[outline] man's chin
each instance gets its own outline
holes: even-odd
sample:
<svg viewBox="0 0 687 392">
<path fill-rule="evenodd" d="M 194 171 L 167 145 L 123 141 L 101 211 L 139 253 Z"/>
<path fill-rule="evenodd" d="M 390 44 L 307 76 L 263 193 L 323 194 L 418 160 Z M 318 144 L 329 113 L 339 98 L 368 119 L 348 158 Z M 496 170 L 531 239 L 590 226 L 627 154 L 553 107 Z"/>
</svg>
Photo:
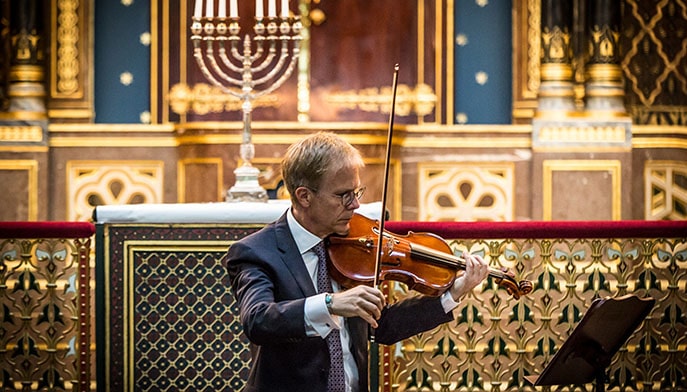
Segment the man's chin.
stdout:
<svg viewBox="0 0 687 392">
<path fill-rule="evenodd" d="M 344 224 L 337 225 L 336 232 L 337 235 L 343 237 L 349 236 L 348 235 L 350 231 L 350 224 L 351 223 L 347 222 Z"/>
</svg>

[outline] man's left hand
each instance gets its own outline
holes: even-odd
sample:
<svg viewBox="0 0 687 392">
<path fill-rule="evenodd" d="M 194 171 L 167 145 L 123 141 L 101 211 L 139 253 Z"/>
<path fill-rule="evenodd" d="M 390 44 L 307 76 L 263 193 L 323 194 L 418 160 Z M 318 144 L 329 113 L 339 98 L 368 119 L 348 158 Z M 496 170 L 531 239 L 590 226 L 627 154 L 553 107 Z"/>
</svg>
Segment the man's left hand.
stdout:
<svg viewBox="0 0 687 392">
<path fill-rule="evenodd" d="M 488 265 L 480 255 L 472 255 L 465 251 L 464 251 L 462 255 L 466 265 L 465 271 L 460 271 L 452 286 L 449 290 L 454 300 L 457 302 L 465 295 L 474 288 L 488 276 L 489 269 Z"/>
</svg>

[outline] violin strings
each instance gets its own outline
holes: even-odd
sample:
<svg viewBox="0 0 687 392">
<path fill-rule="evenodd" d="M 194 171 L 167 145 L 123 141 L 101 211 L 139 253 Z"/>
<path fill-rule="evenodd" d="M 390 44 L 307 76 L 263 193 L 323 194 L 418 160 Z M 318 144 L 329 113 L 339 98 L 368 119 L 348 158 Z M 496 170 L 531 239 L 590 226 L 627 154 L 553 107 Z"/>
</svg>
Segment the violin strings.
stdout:
<svg viewBox="0 0 687 392">
<path fill-rule="evenodd" d="M 466 261 L 461 257 L 444 253 L 420 244 L 411 244 L 411 254 L 412 254 L 418 257 L 434 263 L 448 265 L 465 270 L 466 268 Z M 489 275 L 499 279 L 505 279 L 506 275 L 501 271 L 489 268 Z"/>
</svg>

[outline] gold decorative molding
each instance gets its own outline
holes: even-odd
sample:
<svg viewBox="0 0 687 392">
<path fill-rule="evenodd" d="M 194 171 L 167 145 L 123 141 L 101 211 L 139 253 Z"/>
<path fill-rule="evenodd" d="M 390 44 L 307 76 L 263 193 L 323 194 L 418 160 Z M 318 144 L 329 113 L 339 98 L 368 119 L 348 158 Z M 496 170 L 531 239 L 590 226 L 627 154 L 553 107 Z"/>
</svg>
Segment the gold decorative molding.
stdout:
<svg viewBox="0 0 687 392">
<path fill-rule="evenodd" d="M 531 140 L 525 137 L 491 137 L 487 136 L 483 137 L 435 137 L 431 138 L 420 136 L 416 137 L 404 137 L 400 143 L 403 147 L 424 148 L 448 148 L 452 149 L 459 148 L 493 149 L 494 148 L 522 148 L 526 149 L 532 147 Z"/>
<path fill-rule="evenodd" d="M 537 96 L 540 84 L 540 21 L 541 17 L 540 0 L 525 0 L 513 2 L 513 119 L 514 123 L 522 123 L 529 122 L 534 117 L 537 106 Z"/>
<path fill-rule="evenodd" d="M 87 133 L 91 132 L 100 134 L 105 133 L 169 133 L 170 135 L 174 134 L 175 130 L 174 124 L 77 124 L 55 123 L 51 123 L 48 128 L 51 134 L 66 133 Z"/>
<path fill-rule="evenodd" d="M 629 117 L 621 115 L 614 115 L 610 113 L 599 114 L 593 118 L 591 113 L 574 111 L 575 117 L 557 118 L 550 114 L 544 117 L 536 117 L 532 123 L 533 130 L 532 137 L 533 149 L 538 151 L 630 151 L 632 147 L 632 125 Z"/>
<path fill-rule="evenodd" d="M 311 50 L 311 24 L 323 23 L 326 19 L 326 15 L 318 9 L 311 10 L 311 0 L 298 0 L 298 11 L 302 16 L 303 27 L 301 31 L 301 42 L 300 51 L 297 68 L 297 112 L 298 110 L 297 120 L 302 123 L 307 123 L 310 119 L 310 98 L 311 94 L 310 77 L 311 66 L 310 61 L 312 55 Z"/>
<path fill-rule="evenodd" d="M 621 125 L 593 126 L 573 125 L 571 126 L 544 126 L 539 131 L 539 141 L 544 142 L 577 143 L 583 142 L 598 143 L 624 143 L 626 140 L 626 127 Z"/>
<path fill-rule="evenodd" d="M 52 49 L 51 54 L 52 68 L 55 74 L 51 81 L 51 96 L 57 98 L 83 98 L 83 89 L 79 82 L 80 64 L 79 58 L 80 54 L 78 44 L 80 40 L 80 32 L 78 8 L 84 5 L 78 0 L 57 0 L 53 14 L 55 29 L 52 38 Z"/>
<path fill-rule="evenodd" d="M 633 135 L 653 135 L 664 135 L 668 134 L 677 136 L 679 135 L 687 137 L 687 126 L 646 125 L 633 125 L 632 129 Z"/>
<path fill-rule="evenodd" d="M 687 150 L 687 126 L 671 126 L 649 125 L 639 125 L 632 128 L 633 133 L 632 146 L 636 149 L 640 148 L 655 149 L 680 149 Z"/>
<path fill-rule="evenodd" d="M 39 142 L 43 141 L 43 129 L 39 126 L 0 126 L 0 142 Z"/>
<path fill-rule="evenodd" d="M 77 119 L 90 118 L 94 117 L 93 111 L 89 109 L 52 109 L 48 111 L 48 116 L 51 118 Z"/>
<path fill-rule="evenodd" d="M 9 76 L 9 80 L 13 82 L 42 82 L 44 78 L 44 71 L 42 66 L 36 65 L 31 65 L 28 64 L 24 65 L 15 65 L 10 68 Z M 29 96 L 42 96 L 45 94 L 34 94 Z M 34 38 L 37 40 L 37 37 Z"/>
<path fill-rule="evenodd" d="M 37 146 L 31 145 L 0 145 L 0 152 L 7 152 L 16 153 L 20 152 L 25 153 L 46 153 L 50 150 L 48 146 L 41 145 Z"/>
<path fill-rule="evenodd" d="M 177 147 L 178 144 L 174 137 L 118 137 L 105 136 L 101 137 L 51 137 L 49 144 L 50 148 L 71 147 L 101 147 L 105 146 L 112 147 Z"/>
<path fill-rule="evenodd" d="M 43 112 L 23 110 L 16 110 L 18 111 L 6 112 L 0 112 L 0 120 L 13 121 L 45 121 L 47 118 L 46 114 Z"/>
<path fill-rule="evenodd" d="M 179 124 L 69 124 L 53 123 L 48 126 L 50 147 L 102 147 L 103 145 L 125 147 L 139 146 L 146 147 L 176 147 L 182 145 L 207 144 L 235 144 L 241 142 L 240 122 L 198 122 Z M 499 147 L 508 148 L 529 148 L 542 149 L 541 145 L 532 147 L 533 126 L 529 125 L 469 125 L 439 126 L 432 124 L 414 125 L 396 124 L 395 129 L 394 145 L 406 147 L 469 148 Z M 271 131 L 267 133 L 256 132 L 254 144 L 292 143 L 302 136 L 302 132 L 312 132 L 323 130 L 339 132 L 350 141 L 359 144 L 385 144 L 387 124 L 374 122 L 310 122 L 306 123 L 288 122 L 257 122 L 252 124 L 256 131 Z M 650 125 L 641 126 L 632 125 L 631 148 L 670 148 L 687 149 L 687 127 Z M 615 142 L 620 140 L 620 132 L 616 125 L 610 128 L 596 126 L 591 128 L 566 125 L 565 127 L 545 129 L 543 137 L 547 142 L 560 141 L 561 146 L 544 148 L 548 151 L 575 148 L 571 140 L 590 142 Z M 583 149 L 608 150 L 611 146 L 587 147 Z M 582 132 L 570 139 L 566 135 L 573 133 L 573 128 Z M 201 133 L 205 130 L 222 131 L 222 133 Z"/>
<path fill-rule="evenodd" d="M 632 140 L 632 145 L 634 149 L 642 148 L 651 149 L 680 149 L 687 150 L 687 139 L 683 138 L 673 137 L 637 137 Z"/>
</svg>

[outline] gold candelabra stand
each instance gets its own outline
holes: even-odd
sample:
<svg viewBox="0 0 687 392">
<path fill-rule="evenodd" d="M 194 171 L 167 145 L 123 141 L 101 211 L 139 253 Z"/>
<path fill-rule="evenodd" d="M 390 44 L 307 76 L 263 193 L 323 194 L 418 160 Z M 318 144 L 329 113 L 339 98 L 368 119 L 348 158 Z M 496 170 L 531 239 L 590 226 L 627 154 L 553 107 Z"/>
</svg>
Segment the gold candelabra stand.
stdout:
<svg viewBox="0 0 687 392">
<path fill-rule="evenodd" d="M 256 10 L 253 39 L 247 34 L 241 40 L 239 20 L 235 0 L 231 2 L 231 11 L 229 17 L 224 16 L 223 0 L 220 0 L 219 12 L 217 16 L 213 16 L 213 0 L 208 1 L 205 16 L 201 16 L 202 1 L 198 0 L 192 22 L 191 28 L 194 57 L 204 77 L 213 85 L 242 101 L 243 122 L 242 141 L 240 148 L 241 165 L 235 170 L 236 182 L 226 193 L 225 201 L 268 201 L 267 191 L 258 183 L 260 171 L 250 163 L 255 154 L 255 148 L 252 142 L 251 115 L 254 101 L 263 96 L 271 93 L 282 85 L 292 73 L 296 65 L 300 50 L 302 24 L 299 17 L 291 17 L 288 9 L 288 1 L 282 3 L 282 11 L 280 17 L 276 16 L 274 0 L 269 0 L 270 9 L 267 17 L 262 16 L 262 0 L 256 1 Z"/>
</svg>

